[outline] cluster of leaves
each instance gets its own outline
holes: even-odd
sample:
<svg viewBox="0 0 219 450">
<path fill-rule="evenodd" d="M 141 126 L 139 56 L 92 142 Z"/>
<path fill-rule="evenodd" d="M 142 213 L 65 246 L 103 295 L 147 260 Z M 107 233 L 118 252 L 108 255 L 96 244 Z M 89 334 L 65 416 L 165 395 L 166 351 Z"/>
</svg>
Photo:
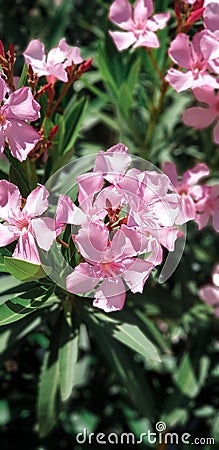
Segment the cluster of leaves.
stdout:
<svg viewBox="0 0 219 450">
<path fill-rule="evenodd" d="M 39 267 L 11 259 L 11 248 L 0 250 L 1 287 L 0 292 L 1 393 L 0 412 L 1 438 L 5 449 L 9 448 L 8 435 L 24 435 L 24 449 L 28 428 L 28 448 L 37 448 L 39 442 L 36 432 L 42 437 L 46 449 L 57 448 L 57 439 L 63 448 L 76 447 L 75 435 L 86 427 L 89 432 L 133 432 L 137 436 L 153 428 L 157 421 L 164 420 L 169 430 L 190 432 L 195 437 L 213 436 L 219 442 L 218 427 L 219 416 L 218 387 L 219 370 L 218 361 L 218 320 L 214 317 L 210 308 L 200 302 L 197 295 L 198 287 L 209 282 L 213 265 L 217 259 L 218 237 L 209 229 L 198 233 L 195 225 L 189 224 L 187 246 L 179 267 L 169 281 L 160 287 L 155 276 L 145 288 L 142 296 L 128 294 L 127 308 L 121 313 L 115 313 L 109 317 L 92 309 L 88 301 L 72 296 L 54 285 Z M 61 105 L 64 112 L 46 120 L 44 127 L 47 139 L 55 124 L 58 128 L 44 171 L 39 160 L 36 174 L 31 161 L 21 163 L 10 156 L 10 173 L 4 162 L 0 162 L 0 178 L 8 178 L 17 184 L 25 197 L 35 187 L 38 180 L 43 183 L 61 166 L 68 162 L 75 153 L 81 156 L 92 153 L 115 142 L 124 142 L 132 152 L 157 164 L 174 158 L 182 172 L 199 161 L 210 163 L 214 179 L 218 177 L 218 154 L 208 131 L 198 132 L 182 127 L 181 114 L 190 100 L 189 94 L 177 94 L 169 89 L 160 108 L 159 78 L 146 51 L 140 49 L 134 53 L 118 53 L 106 33 L 108 1 L 99 3 L 102 27 L 98 27 L 98 21 L 88 21 L 96 6 L 96 2 L 90 2 L 85 21 L 82 2 L 78 2 L 80 27 L 88 57 L 93 56 L 93 68 L 79 80 Z M 70 3 L 63 1 L 54 9 L 46 7 L 46 2 L 39 1 L 33 6 L 46 18 L 45 23 L 51 25 L 43 31 L 49 47 L 56 44 L 68 24 Z M 165 57 L 169 41 L 168 34 L 174 27 L 173 17 L 171 27 L 160 32 L 161 48 L 152 54 L 165 74 L 167 61 Z M 14 34 L 15 15 L 8 14 L 8 5 L 4 23 L 11 40 L 19 43 L 19 37 Z M 37 15 L 30 20 L 31 37 L 38 34 Z M 170 1 L 156 1 L 157 11 L 167 11 Z M 52 16 L 55 10 L 60 20 L 58 29 Z M 21 49 L 24 45 L 27 35 L 23 33 L 20 44 Z M 76 6 L 73 6 L 74 22 L 77 22 Z M 45 107 L 44 93 L 41 97 L 41 108 Z M 12 6 L 16 12 L 20 7 L 15 1 Z M 50 436 L 46 436 L 58 422 L 57 427 Z M 21 25 L 28 30 L 24 16 Z M 68 27 L 69 36 L 73 33 Z"/>
</svg>

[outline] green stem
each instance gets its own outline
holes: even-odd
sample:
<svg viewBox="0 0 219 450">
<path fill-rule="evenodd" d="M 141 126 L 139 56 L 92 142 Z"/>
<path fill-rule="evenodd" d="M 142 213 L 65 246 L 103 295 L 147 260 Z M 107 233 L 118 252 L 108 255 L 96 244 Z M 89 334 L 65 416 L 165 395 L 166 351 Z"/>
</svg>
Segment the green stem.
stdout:
<svg viewBox="0 0 219 450">
<path fill-rule="evenodd" d="M 159 117 L 162 110 L 165 96 L 167 91 L 169 87 L 169 83 L 164 79 L 163 80 L 160 95 L 157 105 L 153 105 L 152 110 L 151 108 L 151 113 L 149 121 L 145 138 L 145 145 L 147 146 L 150 142 L 154 132 Z"/>
</svg>

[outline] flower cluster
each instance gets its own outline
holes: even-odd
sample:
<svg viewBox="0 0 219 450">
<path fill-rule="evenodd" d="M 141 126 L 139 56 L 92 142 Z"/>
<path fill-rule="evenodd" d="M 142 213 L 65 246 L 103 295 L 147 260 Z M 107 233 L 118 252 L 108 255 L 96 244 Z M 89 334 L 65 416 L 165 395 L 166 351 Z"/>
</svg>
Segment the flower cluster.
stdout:
<svg viewBox="0 0 219 450">
<path fill-rule="evenodd" d="M 217 233 L 219 230 L 219 185 L 202 185 L 198 184 L 203 177 L 207 177 L 210 173 L 208 167 L 202 163 L 198 164 L 193 168 L 186 171 L 179 182 L 176 167 L 172 162 L 164 162 L 162 169 L 168 175 L 182 203 L 182 208 L 184 216 L 187 220 L 195 220 L 197 223 L 200 230 L 206 226 L 212 219 L 212 224 Z"/>
<path fill-rule="evenodd" d="M 186 125 L 199 129 L 206 128 L 215 123 L 213 136 L 215 143 L 219 144 L 219 126 L 217 120 L 219 116 L 218 98 L 219 80 L 219 3 L 215 0 L 186 0 L 182 2 L 175 0 L 174 10 L 177 23 L 176 36 L 171 43 L 168 52 L 172 61 L 164 79 L 178 92 L 192 89 L 194 96 L 197 100 L 205 103 L 206 107 L 199 106 L 187 109 L 183 116 L 183 120 Z M 152 48 L 159 48 L 159 42 L 155 32 L 165 27 L 170 17 L 169 13 L 156 14 L 152 16 L 153 10 L 153 0 L 136 0 L 133 11 L 128 0 L 115 0 L 110 8 L 109 19 L 124 31 L 109 31 L 119 52 L 131 46 L 134 48 L 143 47 L 148 51 Z M 193 36 L 192 41 L 187 33 L 195 22 L 203 18 L 203 26 Z M 157 65 L 159 76 L 163 77 Z M 150 56 L 153 57 L 149 51 Z"/>
<path fill-rule="evenodd" d="M 100 151 L 96 158 L 93 172 L 77 176 L 78 188 L 78 206 L 72 202 L 68 196 L 62 195 L 59 200 L 56 218 L 56 227 L 61 231 L 66 223 L 74 225 L 75 229 L 73 239 L 82 260 L 67 278 L 66 282 L 67 290 L 76 294 L 84 294 L 95 290 L 95 295 L 94 305 L 108 312 L 122 309 L 125 299 L 125 292 L 128 287 L 133 293 L 142 292 L 144 284 L 154 267 L 162 262 L 163 256 L 163 247 L 170 251 L 174 251 L 175 242 L 179 233 L 177 225 L 185 222 L 180 201 L 176 193 L 171 191 L 171 183 L 167 175 L 153 171 L 141 171 L 130 166 L 132 161 L 127 148 L 122 144 L 118 144 L 104 152 Z"/>
<path fill-rule="evenodd" d="M 45 132 L 40 113 L 41 107 L 39 100 L 40 96 L 46 91 L 48 98 L 46 113 L 46 117 L 51 117 L 56 111 L 58 106 L 67 90 L 82 74 L 88 70 L 92 61 L 90 60 L 84 62 L 78 47 L 73 47 L 69 46 L 63 37 L 59 42 L 58 46 L 50 50 L 46 56 L 44 44 L 38 39 L 33 39 L 23 53 L 25 61 L 28 66 L 28 86 L 23 86 L 19 88 L 19 78 L 14 76 L 13 71 L 16 58 L 12 44 L 6 55 L 2 42 L 0 40 L 0 63 L 1 67 L 0 72 L 0 157 L 7 146 L 13 157 L 22 162 L 34 154 L 36 150 L 40 155 L 44 153 L 45 159 L 47 155 L 47 151 L 57 130 L 57 126 L 53 127 L 47 139 L 45 136 Z M 56 93 L 53 85 L 59 80 L 64 83 L 64 89 L 56 100 L 55 98 Z M 40 77 L 46 77 L 47 83 L 42 85 L 38 86 L 38 82 Z"/>
<path fill-rule="evenodd" d="M 3 221 L 0 225 L 0 247 L 6 246 L 11 243 L 17 240 L 16 246 L 12 256 L 18 259 L 24 260 L 31 263 L 40 264 L 40 259 L 37 244 L 41 248 L 48 251 L 55 237 L 55 223 L 53 219 L 49 217 L 41 217 L 48 207 L 48 199 L 49 193 L 44 186 L 39 186 L 31 192 L 27 198 L 23 199 L 19 190 L 16 185 L 5 180 L 0 180 L 0 217 Z"/>
<path fill-rule="evenodd" d="M 119 51 L 129 48 L 131 45 L 134 48 L 140 47 L 153 48 L 159 47 L 159 42 L 155 32 L 160 29 L 163 29 L 166 25 L 170 17 L 170 13 L 158 14 L 152 15 L 154 9 L 152 0 L 136 0 L 136 2 L 133 10 L 128 0 L 117 0 L 111 5 L 109 17 L 113 23 L 124 31 L 110 31 L 110 34 L 114 41 Z"/>
</svg>

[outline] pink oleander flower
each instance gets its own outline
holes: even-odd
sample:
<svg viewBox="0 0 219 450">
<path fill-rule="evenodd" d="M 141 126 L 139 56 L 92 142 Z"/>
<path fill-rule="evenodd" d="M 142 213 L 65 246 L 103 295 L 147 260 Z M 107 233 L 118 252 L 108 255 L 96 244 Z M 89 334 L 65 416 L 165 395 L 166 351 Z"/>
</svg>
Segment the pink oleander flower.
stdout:
<svg viewBox="0 0 219 450">
<path fill-rule="evenodd" d="M 217 264 L 214 269 L 213 271 L 212 278 L 212 283 L 204 286 L 198 290 L 199 294 L 199 295 L 202 301 L 208 305 L 212 306 L 213 310 L 214 310 L 215 316 L 219 318 L 219 264 Z"/>
<path fill-rule="evenodd" d="M 205 129 L 214 123 L 213 138 L 215 143 L 219 145 L 219 90 L 216 94 L 215 91 L 212 87 L 208 86 L 204 86 L 203 88 L 197 88 L 193 90 L 193 94 L 198 101 L 206 104 L 206 107 L 200 106 L 191 107 L 186 109 L 183 114 L 183 121 L 185 125 L 190 126 L 197 129 Z"/>
<path fill-rule="evenodd" d="M 13 156 L 20 161 L 24 161 L 30 152 L 34 147 L 40 138 L 40 134 L 30 125 L 25 121 L 36 121 L 40 116 L 40 105 L 35 101 L 29 88 L 27 87 L 23 87 L 10 94 L 8 92 L 7 86 L 4 80 L 0 76 L 0 154 L 4 153 L 5 143 L 6 142 Z"/>
<path fill-rule="evenodd" d="M 192 89 L 206 85 L 208 85 L 213 88 L 218 88 L 219 86 L 218 80 L 207 71 L 210 69 L 210 63 L 215 57 L 215 52 L 218 47 L 218 43 L 212 39 L 209 43 L 208 34 L 205 30 L 195 34 L 191 44 L 189 41 L 189 37 L 183 33 L 178 34 L 177 36 L 171 44 L 168 53 L 172 60 L 181 68 L 187 69 L 183 72 L 173 68 L 169 69 L 165 78 L 177 92 L 180 92 L 190 88 Z"/>
<path fill-rule="evenodd" d="M 93 171 L 76 177 L 78 184 L 78 207 L 67 195 L 60 195 L 56 215 L 56 229 L 57 235 L 63 232 L 66 224 L 73 224 L 72 237 L 82 261 L 66 279 L 66 286 L 69 291 L 76 294 L 87 294 L 95 297 L 94 305 L 108 312 L 122 309 L 125 299 L 125 292 L 128 287 L 133 292 L 142 292 L 144 284 L 153 268 L 162 262 L 163 254 L 163 247 L 170 251 L 174 251 L 176 239 L 180 236 L 177 224 L 182 224 L 186 221 L 181 210 L 181 202 L 178 196 L 170 186 L 170 180 L 167 175 L 151 171 L 141 171 L 131 167 L 132 160 L 124 144 L 117 144 L 104 152 L 100 151 L 97 155 Z"/>
<path fill-rule="evenodd" d="M 133 246 L 139 254 L 149 252 L 148 261 L 152 262 L 154 266 L 161 263 L 162 259 L 162 247 L 166 248 L 170 251 L 174 251 L 175 242 L 178 235 L 178 228 L 174 223 L 184 223 L 185 219 L 181 217 L 180 222 L 176 220 L 179 215 L 181 208 L 180 202 L 176 194 L 168 193 L 170 181 L 166 175 L 151 171 L 140 172 L 138 169 L 130 169 L 118 184 L 116 189 L 121 189 L 128 205 L 128 213 L 127 224 L 122 224 L 121 228 L 126 235 L 130 240 Z"/>
<path fill-rule="evenodd" d="M 40 217 L 48 209 L 48 198 L 49 194 L 45 187 L 40 185 L 30 193 L 26 200 L 22 199 L 19 189 L 13 184 L 5 180 L 0 180 L 0 218 L 5 222 L 0 224 L 0 247 L 6 246 L 18 239 L 18 241 L 12 256 L 18 259 L 24 260 L 31 263 L 40 264 L 40 259 L 37 245 L 44 250 L 48 251 L 55 237 L 55 233 L 54 220 L 48 217 Z"/>
<path fill-rule="evenodd" d="M 203 193 L 202 198 L 200 198 L 196 204 L 196 208 L 197 212 L 196 220 L 199 226 L 199 229 L 203 229 L 207 224 L 208 226 L 209 221 L 212 221 L 212 225 L 216 232 L 219 232 L 219 183 L 218 185 L 208 186 L 204 186 L 204 190 Z"/>
<path fill-rule="evenodd" d="M 59 42 L 58 46 L 49 51 L 46 58 L 45 48 L 44 44 L 38 39 L 31 40 L 23 54 L 25 59 L 26 64 L 31 65 L 34 71 L 39 77 L 46 76 L 48 82 L 53 83 L 58 79 L 64 82 L 68 82 L 68 77 L 66 69 L 69 66 L 73 64 L 79 64 L 83 62 L 83 60 L 80 54 L 80 50 L 76 47 L 72 47 L 67 44 L 64 37 Z"/>
<path fill-rule="evenodd" d="M 57 208 L 56 219 L 57 228 L 61 232 L 66 223 L 76 225 L 83 225 L 94 219 L 103 218 L 109 213 L 110 209 L 117 210 L 125 201 L 119 193 L 113 189 L 113 185 L 123 177 L 125 171 L 131 163 L 131 157 L 128 153 L 127 147 L 120 143 L 110 148 L 105 152 L 99 151 L 97 155 L 93 171 L 76 177 L 78 184 L 78 194 L 79 208 L 74 204 L 68 196 L 62 195 L 60 196 Z M 104 188 L 104 180 L 112 184 L 112 186 L 108 188 Z"/>
<path fill-rule="evenodd" d="M 213 33 L 215 33 L 215 35 L 219 40 L 219 3 L 214 2 L 210 2 L 205 8 L 204 14 L 203 15 L 204 21 L 204 25 L 206 29 Z"/>
<path fill-rule="evenodd" d="M 207 32 L 206 37 L 206 41 L 203 50 L 207 55 L 210 48 L 214 48 L 213 59 L 209 63 L 211 70 L 215 73 L 219 74 L 219 3 L 214 2 L 208 4 L 205 9 L 204 14 L 204 25 Z"/>
<path fill-rule="evenodd" d="M 80 253 L 85 261 L 79 264 L 71 274 L 67 277 L 66 282 L 67 290 L 76 294 L 82 294 L 96 289 L 93 305 L 107 312 L 111 312 L 123 309 L 125 300 L 126 284 L 133 293 L 142 292 L 144 284 L 153 269 L 153 265 L 143 259 L 133 258 L 136 253 L 132 246 L 126 244 L 126 237 L 121 230 L 115 231 L 111 240 L 109 230 L 103 222 L 99 221 L 95 221 L 89 223 L 86 227 L 82 227 L 75 239 L 77 245 Z"/>
<path fill-rule="evenodd" d="M 133 48 L 142 47 L 152 47 L 156 48 L 159 47 L 159 42 L 155 32 L 159 29 L 163 29 L 170 17 L 169 13 L 156 14 L 152 16 L 153 10 L 154 8 L 152 0 L 136 0 L 136 1 L 133 11 L 131 5 L 128 0 L 115 0 L 110 8 L 109 19 L 116 25 L 124 31 L 111 31 L 109 32 L 114 41 L 115 44 L 119 51 L 129 48 L 131 45 Z"/>
<path fill-rule="evenodd" d="M 178 177 L 175 164 L 171 162 L 165 162 L 162 166 L 163 171 L 169 178 L 176 191 L 181 199 L 182 209 L 185 221 L 194 220 L 196 219 L 196 201 L 203 197 L 203 186 L 201 186 L 197 183 L 201 180 L 200 179 L 209 175 L 209 170 L 207 166 L 203 163 L 198 164 L 193 168 L 186 171 L 183 175 L 181 181 L 178 180 Z"/>
</svg>

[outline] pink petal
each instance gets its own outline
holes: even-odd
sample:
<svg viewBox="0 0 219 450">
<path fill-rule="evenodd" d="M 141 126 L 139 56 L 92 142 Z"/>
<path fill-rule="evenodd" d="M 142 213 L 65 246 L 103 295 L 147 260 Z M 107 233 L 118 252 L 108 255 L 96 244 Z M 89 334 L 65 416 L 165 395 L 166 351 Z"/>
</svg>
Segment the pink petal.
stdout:
<svg viewBox="0 0 219 450">
<path fill-rule="evenodd" d="M 139 193 L 142 199 L 146 202 L 146 206 L 155 200 L 159 200 L 165 196 L 168 190 L 169 186 L 169 179 L 167 175 L 163 174 L 153 171 L 148 171 L 143 174 L 145 175 L 139 187 Z"/>
<path fill-rule="evenodd" d="M 9 230 L 7 225 L 0 224 L 0 247 L 2 247 L 6 246 L 11 243 L 18 238 L 18 235 L 15 233 Z"/>
<path fill-rule="evenodd" d="M 206 304 L 211 305 L 218 305 L 219 303 L 219 289 L 216 287 L 209 285 L 207 285 L 199 289 L 199 295 L 200 297 Z"/>
<path fill-rule="evenodd" d="M 87 220 L 87 215 L 79 208 L 75 205 L 69 197 L 65 195 L 60 195 L 56 212 L 56 224 L 69 224 L 82 225 L 86 223 L 88 219 Z"/>
<path fill-rule="evenodd" d="M 178 180 L 177 169 L 176 171 L 176 166 L 174 163 L 170 162 L 164 162 L 162 166 L 162 170 L 169 178 L 172 184 L 175 188 L 177 188 L 179 184 Z"/>
<path fill-rule="evenodd" d="M 154 267 L 152 264 L 142 259 L 133 258 L 133 260 L 128 260 L 125 262 L 126 270 L 122 275 L 130 290 L 134 293 L 138 292 L 142 293 L 144 286 L 145 283 Z"/>
<path fill-rule="evenodd" d="M 200 32 L 202 33 L 200 41 L 200 47 L 203 55 L 206 61 L 210 61 L 218 58 L 219 52 L 219 42 L 214 35 L 215 34 L 205 31 Z"/>
<path fill-rule="evenodd" d="M 198 101 L 203 102 L 209 105 L 214 105 L 216 101 L 217 98 L 215 94 L 215 90 L 210 86 L 204 86 L 202 87 L 193 89 L 193 94 Z"/>
<path fill-rule="evenodd" d="M 96 159 L 94 168 L 94 172 L 101 172 L 106 180 L 113 184 L 122 178 L 121 175 L 126 171 L 128 167 L 131 163 L 131 157 L 128 153 L 128 148 L 123 144 L 120 143 L 110 148 L 105 152 L 102 151 L 98 152 Z"/>
<path fill-rule="evenodd" d="M 194 83 L 194 78 L 192 72 L 192 71 L 185 72 L 181 72 L 178 70 L 172 68 L 170 69 L 169 69 L 165 78 L 170 84 L 177 92 L 181 92 L 185 90 L 193 87 Z"/>
<path fill-rule="evenodd" d="M 149 30 L 150 29 L 152 31 L 157 31 L 158 29 L 162 29 L 166 26 L 167 22 L 170 18 L 170 14 L 168 13 L 162 13 L 160 14 L 156 14 L 149 20 L 147 24 Z"/>
<path fill-rule="evenodd" d="M 0 105 L 1 103 L 5 97 L 8 90 L 7 84 L 6 84 L 4 80 L 0 77 Z"/>
<path fill-rule="evenodd" d="M 0 180 L 0 218 L 1 218 L 6 221 L 10 222 L 11 211 L 15 214 L 19 212 L 20 211 L 21 201 L 21 195 L 19 189 L 14 184 L 9 182 L 5 180 Z"/>
<path fill-rule="evenodd" d="M 53 77 L 56 79 L 58 79 L 64 82 L 67 82 L 68 80 L 68 76 L 64 66 L 62 63 L 56 64 L 54 64 L 50 63 L 52 64 L 47 66 L 49 77 Z M 54 83 L 55 79 L 54 81 L 49 81 Z M 47 78 L 48 80 L 48 76 L 47 74 Z"/>
<path fill-rule="evenodd" d="M 204 19 L 204 24 L 206 28 L 212 32 L 218 31 L 219 27 L 219 4 L 215 3 L 209 3 L 211 4 L 207 5 L 204 11 L 203 17 Z"/>
<path fill-rule="evenodd" d="M 116 46 L 119 51 L 122 51 L 128 48 L 135 43 L 137 39 L 132 31 L 128 32 L 110 31 L 109 32 L 109 33 L 113 40 Z"/>
<path fill-rule="evenodd" d="M 138 23 L 142 23 L 146 22 L 149 16 L 149 13 L 148 8 L 146 4 L 147 2 L 144 0 L 136 0 L 134 7 L 134 22 Z"/>
<path fill-rule="evenodd" d="M 106 251 L 105 259 L 108 260 L 113 261 L 118 259 L 125 255 L 126 240 L 126 236 L 125 235 L 121 229 L 119 229 L 115 234 L 113 237 L 111 244 Z"/>
<path fill-rule="evenodd" d="M 103 189 L 102 190 L 97 196 L 94 202 L 93 206 L 94 206 L 96 211 L 101 212 L 105 211 L 104 217 L 105 217 L 107 213 L 107 209 L 111 208 L 112 209 L 114 210 L 119 209 L 122 204 L 123 200 L 124 202 L 124 197 L 122 193 L 120 191 L 120 193 L 116 190 L 110 186 Z"/>
<path fill-rule="evenodd" d="M 13 126 L 7 128 L 6 133 L 8 139 L 9 145 L 10 150 L 13 156 L 21 162 L 25 160 L 30 152 L 34 147 L 39 140 L 40 139 L 40 135 L 33 127 L 29 125 L 24 122 L 18 121 L 11 119 L 11 125 Z"/>
<path fill-rule="evenodd" d="M 100 287 L 95 294 L 95 299 L 93 303 L 95 307 L 102 309 L 106 312 L 113 312 L 118 311 L 123 309 L 124 304 L 126 296 L 125 290 L 125 286 L 123 282 L 118 276 L 114 278 L 109 278 L 104 280 Z"/>
<path fill-rule="evenodd" d="M 109 17 L 110 20 L 121 28 L 127 30 L 131 29 L 129 23 L 132 18 L 132 8 L 128 0 L 116 0 L 111 6 L 110 8 Z"/>
<path fill-rule="evenodd" d="M 55 223 L 54 219 L 47 217 L 39 217 L 41 218 L 32 219 L 31 223 L 32 227 L 33 234 L 39 247 L 43 249 L 44 250 L 49 251 L 50 248 L 53 242 L 56 237 L 55 230 Z"/>
<path fill-rule="evenodd" d="M 146 30 L 143 35 L 140 35 L 137 40 L 133 47 L 133 48 L 144 47 L 153 48 L 157 48 L 160 46 L 159 41 L 156 35 L 153 31 L 147 30 Z"/>
<path fill-rule="evenodd" d="M 162 227 L 164 228 L 156 229 L 155 228 L 151 230 L 151 234 L 157 239 L 159 243 L 170 251 L 174 251 L 175 247 L 175 242 L 178 236 L 178 229 L 175 227 Z"/>
<path fill-rule="evenodd" d="M 141 187 L 145 177 L 145 174 L 137 169 L 133 168 L 133 169 L 128 170 L 126 174 L 119 180 L 117 182 L 117 186 L 122 190 L 125 195 L 126 193 L 130 201 L 131 194 L 138 195 L 140 187 Z"/>
<path fill-rule="evenodd" d="M 27 232 L 19 237 L 15 250 L 12 256 L 15 258 L 27 261 L 28 262 L 35 264 L 41 264 L 40 260 L 39 255 L 35 241 L 33 235 L 29 232 Z"/>
<path fill-rule="evenodd" d="M 191 50 L 189 41 L 189 37 L 185 34 L 181 33 L 177 35 L 177 36 L 172 42 L 171 44 L 168 52 L 171 59 L 181 67 L 188 69 L 190 69 L 191 65 Z"/>
<path fill-rule="evenodd" d="M 45 63 L 46 59 L 45 50 L 44 44 L 38 39 L 31 40 L 27 47 L 23 54 L 27 65 L 31 65 L 35 73 L 36 72 L 39 76 L 46 75 L 47 75 L 47 71 L 45 68 Z"/>
<path fill-rule="evenodd" d="M 196 210 L 194 200 L 188 195 L 183 195 L 181 198 L 182 205 L 184 218 L 184 223 L 190 220 L 194 220 L 196 216 Z"/>
<path fill-rule="evenodd" d="M 197 129 L 203 129 L 208 127 L 212 124 L 215 119 L 215 115 L 210 108 L 196 107 L 193 107 L 186 109 L 183 114 L 183 121 L 185 125 L 193 127 Z"/>
<path fill-rule="evenodd" d="M 217 233 L 218 231 L 219 233 L 219 210 L 216 210 L 213 214 L 212 223 L 213 227 Z"/>
<path fill-rule="evenodd" d="M 7 117 L 10 121 L 11 118 L 21 120 L 26 120 L 33 121 L 37 120 L 40 116 L 40 104 L 35 101 L 31 92 L 30 88 L 26 87 L 22 87 L 10 95 L 7 104 L 8 112 Z"/>
<path fill-rule="evenodd" d="M 122 225 L 121 228 L 122 232 L 125 234 L 127 241 L 126 239 L 125 255 L 126 257 L 130 257 L 135 256 L 138 252 L 142 252 L 142 234 L 139 233 L 138 230 L 129 227 L 125 225 Z"/>
<path fill-rule="evenodd" d="M 219 88 L 219 84 L 218 80 L 219 79 L 212 75 L 208 74 L 210 73 L 205 73 L 201 74 L 201 72 L 199 76 L 195 81 L 194 79 L 194 84 L 193 86 L 194 88 L 199 87 L 201 87 L 205 85 L 208 85 L 213 88 L 217 89 Z M 219 63 L 218 65 L 218 72 L 215 73 L 219 73 Z"/>
<path fill-rule="evenodd" d="M 28 196 L 26 200 L 26 203 L 23 209 L 23 213 L 25 217 L 33 218 L 33 217 L 41 215 L 47 210 L 48 206 L 48 199 L 49 193 L 46 188 L 42 185 L 40 185 L 31 192 Z"/>
<path fill-rule="evenodd" d="M 93 267 L 87 263 L 80 263 L 74 270 L 71 274 L 67 276 L 66 281 L 66 287 L 68 291 L 77 294 L 81 294 L 89 292 L 93 290 L 96 286 L 100 280 L 97 276 L 95 271 Z"/>
<path fill-rule="evenodd" d="M 78 194 L 78 200 L 80 204 L 80 205 L 89 198 L 90 198 L 90 202 L 92 203 L 93 199 L 93 195 L 101 190 L 103 186 L 104 181 L 103 178 L 102 173 L 87 173 L 76 177 L 78 184 L 79 193 Z"/>
<path fill-rule="evenodd" d="M 101 262 L 105 260 L 105 254 L 107 247 L 109 235 L 109 232 L 106 226 L 103 222 L 91 222 L 86 226 L 82 227 L 79 231 L 78 235 L 76 236 L 75 241 L 79 249 L 79 251 L 85 259 L 96 264 Z"/>
<path fill-rule="evenodd" d="M 156 237 L 153 237 L 151 233 L 146 231 L 145 230 L 145 234 L 142 234 L 142 236 L 141 253 L 150 254 L 148 255 L 147 256 L 147 262 L 153 264 L 151 265 L 155 266 L 161 263 L 163 258 L 163 251 L 161 246 Z"/>
<path fill-rule="evenodd" d="M 209 211 L 197 214 L 196 219 L 197 224 L 198 222 L 198 226 L 199 230 L 203 229 L 208 224 L 210 216 L 209 212 L 207 212 Z"/>
<path fill-rule="evenodd" d="M 219 121 L 218 121 L 215 126 L 214 129 L 213 134 L 214 142 L 217 144 L 219 144 Z"/>
<path fill-rule="evenodd" d="M 154 9 L 154 5 L 152 0 L 144 0 L 145 7 L 147 8 L 148 12 L 148 16 L 149 18 L 152 14 Z"/>
<path fill-rule="evenodd" d="M 183 175 L 182 180 L 182 184 L 188 186 L 192 186 L 196 184 L 200 181 L 200 179 L 209 175 L 209 169 L 206 164 L 202 163 L 199 163 L 191 169 L 187 170 Z"/>
<path fill-rule="evenodd" d="M 79 64 L 83 62 L 83 59 L 80 54 L 80 51 L 78 47 L 72 47 L 67 44 L 65 38 L 62 38 L 59 42 L 58 46 L 63 53 L 65 58 L 65 67 L 68 66 L 72 65 L 72 63 L 77 64 Z"/>
</svg>

